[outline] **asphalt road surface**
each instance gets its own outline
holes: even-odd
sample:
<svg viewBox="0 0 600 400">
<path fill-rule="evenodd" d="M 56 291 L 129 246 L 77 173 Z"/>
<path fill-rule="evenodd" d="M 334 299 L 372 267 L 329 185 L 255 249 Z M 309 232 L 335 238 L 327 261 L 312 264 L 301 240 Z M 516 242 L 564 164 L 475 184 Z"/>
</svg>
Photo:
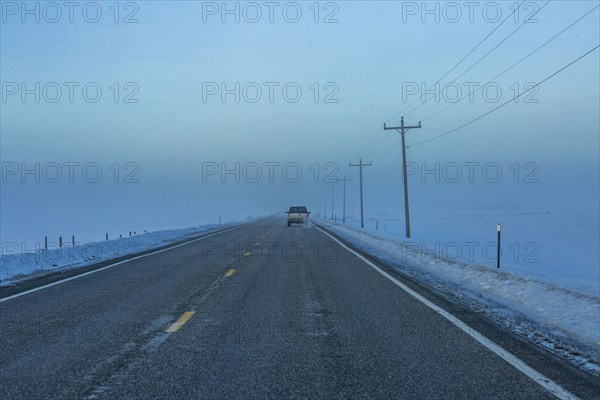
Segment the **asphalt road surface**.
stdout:
<svg viewBox="0 0 600 400">
<path fill-rule="evenodd" d="M 0 303 L 0 399 L 237 399 L 266 398 L 356 399 L 369 398 L 395 399 L 452 398 L 542 399 L 555 397 L 543 387 L 360 259 L 314 226 L 286 226 L 285 219 L 262 220 L 66 282 L 8 299 Z M 538 363 L 540 368 L 552 366 L 552 379 L 583 398 L 594 398 L 596 387 L 563 362 L 543 355 L 504 332 L 488 332 L 514 347 L 510 351 Z M 435 294 L 423 294 L 434 300 Z"/>
</svg>

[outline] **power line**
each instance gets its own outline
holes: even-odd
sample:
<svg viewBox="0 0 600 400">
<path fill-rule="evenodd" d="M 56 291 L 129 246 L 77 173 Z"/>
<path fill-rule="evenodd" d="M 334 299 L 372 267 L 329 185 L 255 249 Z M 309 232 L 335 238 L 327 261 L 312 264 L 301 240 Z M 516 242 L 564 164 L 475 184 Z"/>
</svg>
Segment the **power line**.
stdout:
<svg viewBox="0 0 600 400">
<path fill-rule="evenodd" d="M 386 169 L 390 166 L 396 161 L 401 158 L 401 155 L 399 155 L 395 157 L 383 166 L 372 173 L 370 174 L 366 174 L 365 177 L 368 177 L 376 175 L 382 171 Z M 411 146 L 406 146 L 409 147 Z"/>
<path fill-rule="evenodd" d="M 467 58 L 497 30 L 524 4 L 526 0 L 523 0 L 515 10 L 510 14 L 498 25 L 473 48 L 459 61 L 449 70 L 440 78 L 437 81 L 434 86 L 441 82 L 442 78 L 443 79 Z M 397 113 L 386 121 L 387 122 L 395 118 L 401 114 L 411 106 L 417 101 L 418 101 L 418 97 L 410 103 Z"/>
<path fill-rule="evenodd" d="M 371 140 L 368 145 L 363 148 L 357 155 L 356 159 L 357 158 L 363 157 L 368 155 L 374 151 L 384 142 L 387 137 L 386 135 L 382 135 L 377 142 L 375 142 L 381 133 L 380 129 L 374 136 Z M 372 143 L 375 143 L 371 148 L 368 151 L 367 149 Z M 389 153 L 389 150 L 382 154 L 380 155 L 382 156 L 385 154 Z"/>
<path fill-rule="evenodd" d="M 396 156 L 390 160 L 382 166 L 377 169 L 373 172 L 368 174 L 365 174 L 365 177 L 369 177 L 377 175 L 391 165 L 397 160 L 401 157 L 400 156 Z M 384 155 L 386 156 L 393 153 L 398 150 L 399 150 L 399 146 L 396 146 L 397 142 L 393 143 L 387 151 L 381 155 L 383 160 Z"/>
<path fill-rule="evenodd" d="M 386 135 L 382 135 L 379 139 L 373 146 L 372 148 L 359 155 L 360 156 L 365 156 L 371 153 L 377 149 L 385 140 L 387 137 Z"/>
<path fill-rule="evenodd" d="M 434 86 L 441 82 L 444 78 L 448 75 L 459 65 L 466 59 L 478 48 L 492 35 L 510 18 L 517 12 L 526 1 L 527 0 L 523 0 L 506 18 L 489 33 L 475 46 L 460 60 L 441 77 L 437 81 Z M 364 155 L 368 155 L 368 152 L 365 152 L 375 141 L 380 135 L 381 131 L 378 131 L 372 138 L 364 148 L 358 153 L 358 157 Z M 406 106 L 400 111 L 386 121 L 389 122 L 396 117 L 402 113 L 420 99 L 417 96 L 411 103 Z M 372 151 L 376 148 L 381 144 L 383 140 L 380 140 L 370 151 Z M 421 106 L 419 106 L 410 112 L 415 110 Z M 528 20 L 534 16 L 532 15 Z M 503 39 L 506 40 L 507 38 Z"/>
<path fill-rule="evenodd" d="M 546 5 L 550 3 L 551 0 L 547 0 L 539 9 L 520 25 L 507 36 L 499 43 L 487 53 L 461 74 L 454 79 L 455 81 L 464 75 L 474 67 L 477 65 L 492 52 L 501 45 L 526 24 L 528 23 L 530 19 L 534 17 L 539 12 L 544 9 Z"/>
<path fill-rule="evenodd" d="M 600 45 L 596 46 L 584 54 L 560 69 L 526 90 L 491 110 L 483 114 L 472 120 L 446 132 L 442 134 L 418 143 L 414 144 L 408 147 L 413 147 L 427 143 L 438 139 L 444 136 L 448 135 L 473 123 L 496 111 L 501 108 L 517 99 L 523 95 L 534 89 L 540 85 L 558 74 L 577 62 L 600 47 Z"/>
<path fill-rule="evenodd" d="M 501 76 L 521 63 L 569 29 L 595 10 L 600 6 L 596 6 L 581 17 L 524 57 L 488 81 L 486 85 Z M 457 63 L 436 82 L 437 84 L 461 63 L 481 45 L 486 40 L 509 18 L 524 4 L 523 0 L 517 8 L 483 39 L 465 56 Z M 551 1 L 549 0 L 517 28 L 512 32 L 490 51 L 460 75 L 456 79 L 463 75 L 503 43 L 519 29 L 547 5 Z M 444 111 L 471 95 L 482 89 L 484 85 L 474 91 L 462 97 L 457 101 L 440 110 L 433 113 L 422 119 L 424 121 Z M 388 167 L 401 157 L 398 156 L 376 171 L 365 176 L 372 176 L 377 174 Z M 378 131 L 359 154 L 359 156 L 372 145 L 382 132 Z M 545 81 L 545 79 L 509 101 L 513 101 L 536 87 Z M 365 155 L 376 149 L 384 140 L 383 136 Z M 408 108 L 418 100 L 418 97 L 401 111 L 395 115 L 390 120 L 395 117 Z M 418 143 L 412 146 L 423 144 L 436 138 Z M 413 112 L 426 102 L 426 101 L 408 113 Z M 490 112 L 490 113 L 505 105 L 504 104 Z M 463 126 L 454 129 L 461 129 Z"/>
<path fill-rule="evenodd" d="M 462 97 L 457 101 L 450 104 L 444 108 L 433 113 L 429 115 L 422 119 L 422 122 L 434 116 L 439 114 L 460 102 L 464 99 L 474 94 L 479 91 L 484 87 L 491 82 L 504 74 L 519 64 L 544 47 L 556 38 L 578 23 L 584 18 L 595 10 L 599 8 L 600 4 L 592 9 L 575 21 L 558 33 L 541 45 L 524 57 L 506 69 L 472 92 L 470 92 Z"/>
<path fill-rule="evenodd" d="M 361 156 L 366 149 L 370 146 L 381 133 L 382 132 L 378 130 L 376 133 L 368 143 L 358 154 L 358 156 Z"/>
<path fill-rule="evenodd" d="M 483 56 L 473 64 L 466 70 L 458 76 L 453 79 L 454 82 L 463 76 L 469 71 L 477 65 L 484 59 L 501 45 L 528 22 L 532 18 L 546 6 L 552 0 L 548 0 L 533 14 L 526 20 L 515 29 L 507 36 Z M 428 102 L 431 97 L 427 98 L 420 104 L 413 109 L 409 111 L 404 114 L 405 116 L 410 114 L 418 109 Z M 436 95 L 440 93 L 441 89 L 436 93 Z M 433 86 L 437 85 L 437 83 Z"/>
<path fill-rule="evenodd" d="M 359 152 L 355 158 L 359 158 L 367 155 L 379 147 L 380 144 L 385 140 L 386 136 L 387 135 L 382 135 L 381 137 L 380 136 L 382 131 L 378 130 L 372 138 L 364 148 Z M 375 142 L 377 138 L 380 138 L 380 139 L 368 150 L 369 146 Z M 348 167 L 347 167 L 345 171 L 346 172 Z"/>
</svg>

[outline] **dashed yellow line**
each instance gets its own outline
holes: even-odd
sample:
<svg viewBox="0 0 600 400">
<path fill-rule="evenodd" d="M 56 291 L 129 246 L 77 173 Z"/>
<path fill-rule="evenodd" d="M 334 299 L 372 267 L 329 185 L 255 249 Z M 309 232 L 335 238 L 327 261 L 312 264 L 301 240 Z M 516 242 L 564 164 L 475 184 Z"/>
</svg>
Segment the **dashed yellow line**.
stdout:
<svg viewBox="0 0 600 400">
<path fill-rule="evenodd" d="M 170 325 L 166 332 L 170 333 L 174 333 L 178 331 L 195 313 L 195 311 L 187 311 L 182 314 L 182 315 L 177 321 Z"/>
<path fill-rule="evenodd" d="M 229 270 L 225 273 L 225 277 L 231 277 L 236 271 L 235 269 L 231 269 Z"/>
</svg>

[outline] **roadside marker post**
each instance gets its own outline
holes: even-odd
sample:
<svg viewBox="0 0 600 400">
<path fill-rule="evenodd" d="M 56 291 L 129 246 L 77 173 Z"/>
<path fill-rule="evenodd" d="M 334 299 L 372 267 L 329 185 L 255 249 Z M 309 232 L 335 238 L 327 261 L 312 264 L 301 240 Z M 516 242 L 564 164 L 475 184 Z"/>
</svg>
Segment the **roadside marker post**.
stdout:
<svg viewBox="0 0 600 400">
<path fill-rule="evenodd" d="M 499 223 L 497 223 L 497 269 L 500 269 L 500 257 L 501 251 L 500 247 L 501 235 L 501 224 Z"/>
</svg>

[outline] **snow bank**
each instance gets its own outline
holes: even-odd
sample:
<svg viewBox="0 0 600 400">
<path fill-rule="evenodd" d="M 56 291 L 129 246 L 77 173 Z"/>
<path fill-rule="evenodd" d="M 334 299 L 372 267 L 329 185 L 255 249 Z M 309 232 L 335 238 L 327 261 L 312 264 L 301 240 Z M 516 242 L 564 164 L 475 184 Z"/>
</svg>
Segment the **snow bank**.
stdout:
<svg viewBox="0 0 600 400">
<path fill-rule="evenodd" d="M 106 241 L 63 246 L 62 248 L 50 248 L 46 251 L 40 248 L 30 252 L 22 252 L 16 244 L 4 244 L 0 261 L 0 286 L 5 286 L 54 272 L 77 268 L 155 248 L 211 230 L 217 229 L 219 224 L 208 224 L 189 228 L 165 230 L 153 232 L 147 232 L 129 237 L 125 237 Z M 222 226 L 234 226 L 236 223 Z"/>
</svg>

